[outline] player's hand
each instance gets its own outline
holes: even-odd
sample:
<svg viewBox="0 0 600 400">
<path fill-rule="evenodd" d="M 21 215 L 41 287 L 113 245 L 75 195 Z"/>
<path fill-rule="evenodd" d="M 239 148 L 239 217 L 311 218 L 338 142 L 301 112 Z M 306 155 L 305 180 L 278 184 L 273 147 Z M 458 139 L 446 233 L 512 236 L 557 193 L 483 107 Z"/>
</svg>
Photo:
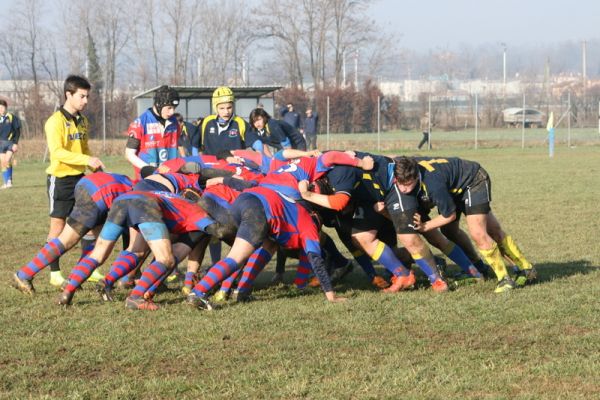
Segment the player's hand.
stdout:
<svg viewBox="0 0 600 400">
<path fill-rule="evenodd" d="M 350 150 L 347 150 L 343 152 L 345 153 L 352 157 L 356 157 L 356 153 L 354 151 Z"/>
<path fill-rule="evenodd" d="M 422 216 L 418 213 L 415 213 L 413 217 L 413 229 L 420 232 L 425 232 L 425 222 L 422 222 L 421 217 Z"/>
<path fill-rule="evenodd" d="M 217 185 L 223 183 L 223 177 L 217 177 L 215 178 L 211 178 L 206 181 L 206 187 Z"/>
<path fill-rule="evenodd" d="M 157 169 L 158 173 L 163 174 L 169 173 L 170 172 L 170 168 L 168 166 L 160 165 Z"/>
<path fill-rule="evenodd" d="M 100 169 L 104 169 L 105 167 L 103 163 L 99 158 L 95 157 L 90 157 L 88 162 L 88 166 L 93 170 L 95 171 Z"/>
<path fill-rule="evenodd" d="M 18 145 L 17 144 L 13 144 L 12 146 L 12 150 L 10 150 L 14 153 L 16 153 L 18 149 Z"/>
<path fill-rule="evenodd" d="M 374 167 L 374 159 L 370 156 L 366 156 L 361 159 L 362 160 L 360 166 L 362 169 L 368 171 L 373 169 Z"/>
<path fill-rule="evenodd" d="M 348 299 L 344 297 L 339 297 L 334 294 L 336 293 L 332 291 L 330 292 L 326 292 L 325 294 L 328 301 L 332 303 L 339 303 L 346 302 Z"/>
<path fill-rule="evenodd" d="M 383 202 L 376 202 L 373 206 L 374 211 L 378 213 L 382 213 L 385 209 L 385 203 Z"/>
<path fill-rule="evenodd" d="M 307 180 L 301 180 L 298 184 L 298 189 L 301 194 L 305 193 L 309 191 L 309 181 Z"/>
<path fill-rule="evenodd" d="M 310 157 L 318 157 L 322 154 L 320 150 L 314 149 L 316 150 L 311 150 L 307 152 L 307 156 Z"/>
</svg>

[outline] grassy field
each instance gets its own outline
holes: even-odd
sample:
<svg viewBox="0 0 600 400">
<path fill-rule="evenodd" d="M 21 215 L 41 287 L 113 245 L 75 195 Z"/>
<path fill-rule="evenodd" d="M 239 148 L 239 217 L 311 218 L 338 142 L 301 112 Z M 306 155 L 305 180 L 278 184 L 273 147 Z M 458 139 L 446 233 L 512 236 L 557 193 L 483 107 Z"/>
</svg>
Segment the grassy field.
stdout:
<svg viewBox="0 0 600 400">
<path fill-rule="evenodd" d="M 346 399 L 355 398 L 584 399 L 597 398 L 600 391 L 600 248 L 597 243 L 600 226 L 597 209 L 600 167 L 600 146 L 568 148 L 560 146 L 551 160 L 544 148 L 432 151 L 434 155 L 456 155 L 481 162 L 492 176 L 495 213 L 539 270 L 540 283 L 504 295 L 493 294 L 493 281 L 439 295 L 425 289 L 386 296 L 371 289 L 358 270 L 336 289 L 351 299 L 345 304 L 327 304 L 318 289 L 301 294 L 286 286 L 266 287 L 272 273 L 272 264 L 259 278 L 254 302 L 227 306 L 215 312 L 200 312 L 181 305 L 183 298 L 175 289 L 157 297 L 162 308 L 155 313 L 126 311 L 122 301 L 103 305 L 89 285 L 75 295 L 74 306 L 64 310 L 53 304 L 58 294 L 48 285 L 48 271 L 43 271 L 35 282 L 38 294 L 32 299 L 7 286 L 10 275 L 39 249 L 47 232 L 44 164 L 37 162 L 21 162 L 15 172 L 15 188 L 1 192 L 0 295 L 0 398 L 120 399 L 197 398 L 321 398 Z M 107 163 L 114 172 L 130 171 L 120 158 L 108 158 Z M 63 270 L 69 269 L 75 262 L 75 251 L 62 259 Z M 123 300 L 126 294 L 119 291 L 116 298 Z M 291 259 L 288 279 L 292 277 Z"/>
</svg>

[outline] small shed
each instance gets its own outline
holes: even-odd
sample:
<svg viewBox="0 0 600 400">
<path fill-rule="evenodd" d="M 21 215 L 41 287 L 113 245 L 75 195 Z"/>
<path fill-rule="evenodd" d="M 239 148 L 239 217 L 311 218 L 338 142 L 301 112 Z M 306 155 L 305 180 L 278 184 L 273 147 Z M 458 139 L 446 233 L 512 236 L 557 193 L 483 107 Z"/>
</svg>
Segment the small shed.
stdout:
<svg viewBox="0 0 600 400">
<path fill-rule="evenodd" d="M 526 128 L 536 128 L 544 125 L 543 124 L 544 115 L 541 111 L 531 108 L 525 108 L 514 107 L 503 110 L 503 117 L 504 123 L 510 126 L 514 126 L 518 127 L 524 124 Z"/>
<path fill-rule="evenodd" d="M 270 114 L 274 116 L 274 109 L 275 105 L 274 98 L 274 92 L 282 87 L 280 86 L 252 86 L 234 87 L 230 86 L 235 96 L 235 114 L 247 120 L 251 111 L 256 108 L 258 104 L 262 104 L 264 109 Z M 185 121 L 192 121 L 198 118 L 213 114 L 211 107 L 211 102 L 212 94 L 217 87 L 183 86 L 170 86 L 179 92 L 180 100 L 180 104 L 177 108 L 177 112 L 181 113 Z M 138 115 L 152 106 L 154 94 L 158 87 L 150 89 L 133 97 L 136 101 Z"/>
</svg>

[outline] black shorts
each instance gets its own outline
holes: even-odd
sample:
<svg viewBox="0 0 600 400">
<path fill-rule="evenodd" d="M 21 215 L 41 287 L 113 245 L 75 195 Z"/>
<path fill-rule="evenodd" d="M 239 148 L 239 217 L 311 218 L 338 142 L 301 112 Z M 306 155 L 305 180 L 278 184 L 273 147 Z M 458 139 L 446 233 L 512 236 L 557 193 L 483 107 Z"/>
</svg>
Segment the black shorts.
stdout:
<svg viewBox="0 0 600 400">
<path fill-rule="evenodd" d="M 81 186 L 75 188 L 75 203 L 66 223 L 82 236 L 88 231 L 95 227 L 104 223 L 107 217 L 107 211 L 101 211 L 96 204 L 87 190 Z"/>
<path fill-rule="evenodd" d="M 70 215 L 75 203 L 75 186 L 84 175 L 80 175 L 61 177 L 57 177 L 52 175 L 48 175 L 47 180 L 47 192 L 49 200 L 50 217 L 65 219 Z"/>
<path fill-rule="evenodd" d="M 13 152 L 12 151 L 12 147 L 14 143 L 12 141 L 6 140 L 0 140 L 0 154 L 3 154 L 9 151 Z"/>
<path fill-rule="evenodd" d="M 373 230 L 377 231 L 377 238 L 383 242 L 393 247 L 396 245 L 397 241 L 393 225 L 385 216 L 376 212 L 372 206 L 359 204 L 355 209 L 354 213 L 352 216 L 352 233 L 371 231 Z"/>
<path fill-rule="evenodd" d="M 198 231 L 190 231 L 177 236 L 173 243 L 181 243 L 186 245 L 192 249 L 205 237 L 208 235 L 204 232 Z"/>
<path fill-rule="evenodd" d="M 260 200 L 254 195 L 247 193 L 243 193 L 234 201 L 232 209 L 232 216 L 236 223 L 239 227 L 237 231 L 236 238 L 238 237 L 245 240 L 251 244 L 256 248 L 260 247 L 269 234 L 269 229 L 264 208 Z"/>
<path fill-rule="evenodd" d="M 491 198 L 491 181 L 486 171 L 482 167 L 478 171 L 472 184 L 467 187 L 467 190 L 462 193 L 460 200 L 457 205 L 457 215 L 462 212 L 466 215 L 483 214 L 488 214 L 491 210 L 490 206 Z"/>
</svg>

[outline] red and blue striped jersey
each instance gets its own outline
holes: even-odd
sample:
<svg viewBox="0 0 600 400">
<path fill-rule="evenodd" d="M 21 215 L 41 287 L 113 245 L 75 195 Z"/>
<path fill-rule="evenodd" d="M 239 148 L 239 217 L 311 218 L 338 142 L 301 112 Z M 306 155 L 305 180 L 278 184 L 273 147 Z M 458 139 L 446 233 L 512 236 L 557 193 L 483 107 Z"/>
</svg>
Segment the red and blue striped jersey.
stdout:
<svg viewBox="0 0 600 400">
<path fill-rule="evenodd" d="M 129 177 L 120 174 L 103 172 L 96 172 L 85 176 L 75 185 L 84 187 L 91 196 L 100 211 L 106 211 L 110 208 L 114 200 L 121 195 L 132 190 L 133 184 Z"/>
<path fill-rule="evenodd" d="M 319 242 L 319 228 L 313 220 L 308 211 L 292 199 L 284 198 L 274 191 L 264 187 L 260 186 L 243 191 L 257 197 L 261 202 L 264 208 L 270 231 L 270 236 L 281 245 L 286 248 L 293 249 L 302 249 L 307 253 L 311 252 L 320 255 L 321 249 Z"/>
<path fill-rule="evenodd" d="M 336 151 L 330 151 L 318 157 L 303 157 L 292 161 L 288 164 L 281 167 L 277 170 L 266 175 L 264 179 L 260 182 L 260 186 L 266 187 L 295 200 L 302 199 L 298 188 L 298 183 L 302 180 L 306 180 L 313 182 L 322 176 L 336 165 L 346 165 L 357 166 L 359 160 L 345 153 Z"/>
<path fill-rule="evenodd" d="M 175 189 L 175 192 L 178 193 L 182 191 L 187 188 L 192 188 L 197 190 L 202 191 L 199 182 L 200 174 L 192 174 L 170 173 L 159 174 L 168 180 L 169 180 Z"/>
<path fill-rule="evenodd" d="M 164 162 L 171 159 L 177 158 L 178 154 L 177 149 L 178 141 L 181 129 L 175 118 L 171 118 L 165 121 L 165 126 L 161 123 L 151 109 L 148 109 L 132 122 L 128 129 L 128 136 L 140 140 L 140 147 L 137 156 L 148 164 L 154 166 L 158 166 Z M 139 170 L 135 167 L 136 177 L 139 177 Z"/>
<path fill-rule="evenodd" d="M 206 196 L 214 200 L 218 204 L 226 209 L 230 209 L 232 204 L 237 198 L 237 197 L 242 193 L 226 185 L 220 184 L 219 184 L 206 187 L 203 193 L 203 196 Z"/>
</svg>

